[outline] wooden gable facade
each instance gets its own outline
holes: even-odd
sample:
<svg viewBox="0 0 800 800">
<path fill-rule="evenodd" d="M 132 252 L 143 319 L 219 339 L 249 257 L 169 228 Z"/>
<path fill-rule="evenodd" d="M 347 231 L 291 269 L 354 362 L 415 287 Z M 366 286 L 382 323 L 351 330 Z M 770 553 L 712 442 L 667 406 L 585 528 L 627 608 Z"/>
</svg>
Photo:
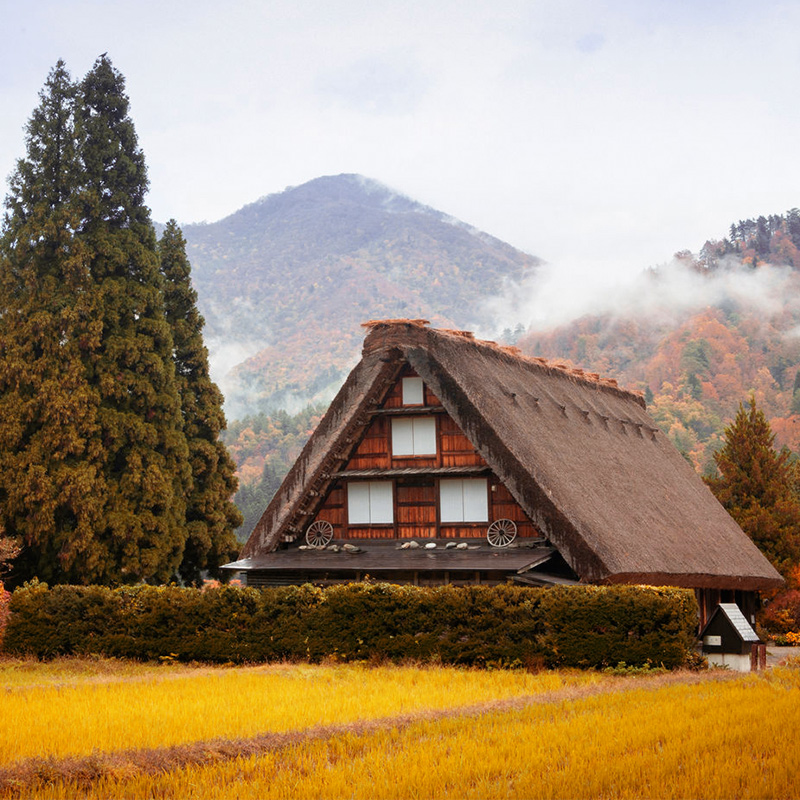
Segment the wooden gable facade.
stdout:
<svg viewBox="0 0 800 800">
<path fill-rule="evenodd" d="M 370 413 L 371 419 L 360 442 L 333 484 L 314 521 L 330 522 L 333 540 L 454 540 L 484 538 L 491 522 L 506 520 L 513 522 L 519 539 L 543 539 L 532 522 L 446 411 L 437 396 L 407 364 L 402 370 L 381 404 Z"/>
</svg>

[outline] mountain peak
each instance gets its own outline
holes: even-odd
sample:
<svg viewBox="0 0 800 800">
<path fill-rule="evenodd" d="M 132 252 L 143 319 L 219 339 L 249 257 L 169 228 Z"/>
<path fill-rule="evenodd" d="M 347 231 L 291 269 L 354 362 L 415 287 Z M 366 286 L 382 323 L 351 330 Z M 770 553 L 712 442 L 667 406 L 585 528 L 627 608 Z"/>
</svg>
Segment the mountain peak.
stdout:
<svg viewBox="0 0 800 800">
<path fill-rule="evenodd" d="M 420 203 L 374 179 L 353 173 L 344 173 L 336 175 L 318 177 L 298 186 L 291 186 L 280 192 L 263 197 L 243 210 L 255 207 L 271 209 L 278 203 L 289 206 L 311 204 L 317 207 L 324 207 L 330 205 L 365 207 L 390 213 L 419 213 L 428 214 L 443 220 L 447 219 L 446 215 Z"/>
</svg>

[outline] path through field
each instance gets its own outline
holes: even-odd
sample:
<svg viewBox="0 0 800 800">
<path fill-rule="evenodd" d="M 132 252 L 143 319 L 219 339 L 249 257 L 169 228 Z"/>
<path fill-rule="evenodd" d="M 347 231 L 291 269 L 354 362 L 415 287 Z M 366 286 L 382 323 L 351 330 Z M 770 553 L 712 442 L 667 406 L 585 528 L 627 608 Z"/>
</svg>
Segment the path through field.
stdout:
<svg viewBox="0 0 800 800">
<path fill-rule="evenodd" d="M 431 723 L 448 719 L 472 719 L 484 716 L 517 712 L 532 706 L 562 706 L 602 695 L 616 695 L 632 691 L 655 691 L 669 686 L 717 683 L 736 680 L 736 673 L 718 672 L 681 672 L 632 677 L 604 676 L 592 682 L 583 682 L 548 691 L 443 708 L 420 708 L 411 712 L 336 724 L 315 725 L 306 729 L 264 733 L 240 738 L 217 738 L 157 748 L 138 748 L 107 752 L 94 752 L 90 755 L 59 757 L 54 756 L 27 758 L 0 768 L 0 797 L 30 796 L 33 790 L 66 783 L 76 792 L 88 792 L 101 781 L 123 777 L 129 781 L 138 777 L 159 776 L 193 767 L 209 767 L 238 759 L 252 758 L 315 742 L 334 740 L 346 736 L 366 737 L 384 731 L 402 731 L 422 722 Z M 367 670 L 363 679 L 369 680 Z"/>
</svg>

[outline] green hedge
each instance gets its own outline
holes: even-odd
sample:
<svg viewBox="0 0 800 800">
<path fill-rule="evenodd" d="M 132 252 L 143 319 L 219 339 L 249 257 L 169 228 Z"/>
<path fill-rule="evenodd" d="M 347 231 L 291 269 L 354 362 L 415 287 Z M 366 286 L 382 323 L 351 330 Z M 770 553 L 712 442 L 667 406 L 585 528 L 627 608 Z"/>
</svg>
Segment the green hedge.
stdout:
<svg viewBox="0 0 800 800">
<path fill-rule="evenodd" d="M 2 648 L 9 654 L 30 654 L 39 657 L 93 653 L 126 658 L 245 663 L 288 659 L 403 660 L 438 661 L 451 664 L 508 666 L 544 663 L 550 666 L 604 667 L 618 664 L 678 666 L 684 662 L 694 640 L 698 610 L 691 590 L 629 586 L 538 589 L 512 586 L 421 587 L 357 583 L 320 589 L 309 585 L 261 590 L 226 586 L 201 591 L 187 588 L 138 586 L 121 588 L 54 586 L 34 582 L 16 590 L 11 599 L 11 615 Z"/>
</svg>

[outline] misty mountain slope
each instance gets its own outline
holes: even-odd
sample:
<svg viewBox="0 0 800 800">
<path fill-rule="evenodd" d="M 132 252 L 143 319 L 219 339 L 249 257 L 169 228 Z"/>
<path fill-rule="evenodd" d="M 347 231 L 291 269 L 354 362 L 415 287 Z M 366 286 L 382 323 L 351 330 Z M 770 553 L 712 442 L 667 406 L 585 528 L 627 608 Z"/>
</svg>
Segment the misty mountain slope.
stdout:
<svg viewBox="0 0 800 800">
<path fill-rule="evenodd" d="M 669 264 L 645 274 L 625 292 L 617 292 L 613 298 L 596 302 L 604 313 L 583 315 L 575 321 L 546 330 L 530 331 L 516 342 L 524 352 L 562 360 L 616 378 L 620 383 L 646 392 L 649 412 L 673 442 L 703 473 L 714 470 L 713 454 L 722 444 L 724 427 L 734 417 L 740 402 L 746 402 L 751 393 L 770 419 L 778 444 L 800 452 L 800 249 L 800 216 L 788 216 L 741 222 L 731 228 L 737 237 L 707 243 L 696 257 L 684 250 Z M 794 244 L 788 227 L 794 219 L 797 223 Z"/>
<path fill-rule="evenodd" d="M 228 413 L 234 416 L 274 407 L 294 407 L 335 385 L 357 356 L 362 336 L 361 323 L 375 317 L 426 317 L 439 324 L 478 328 L 490 322 L 484 299 L 500 293 L 507 281 L 523 281 L 540 263 L 538 259 L 359 175 L 341 175 L 320 178 L 265 198 L 216 223 L 184 226 L 200 308 L 206 319 L 206 336 L 218 374 L 234 369 L 223 383 Z"/>
</svg>

